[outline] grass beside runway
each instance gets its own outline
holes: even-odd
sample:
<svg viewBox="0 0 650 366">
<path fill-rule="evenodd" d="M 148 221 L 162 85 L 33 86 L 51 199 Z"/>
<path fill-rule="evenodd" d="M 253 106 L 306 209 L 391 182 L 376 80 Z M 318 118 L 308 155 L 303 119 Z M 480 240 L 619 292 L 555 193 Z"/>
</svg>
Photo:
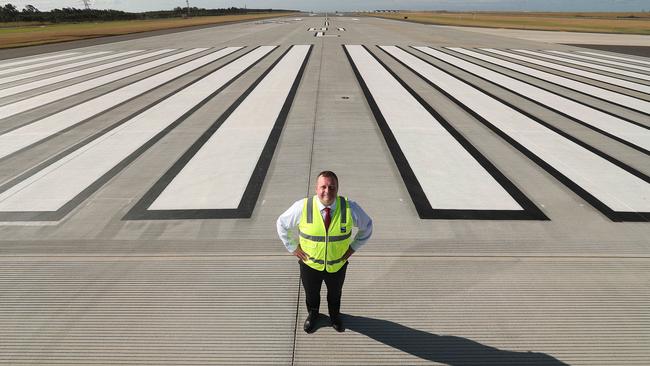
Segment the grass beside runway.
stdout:
<svg viewBox="0 0 650 366">
<path fill-rule="evenodd" d="M 433 12 L 426 12 L 372 13 L 373 16 L 392 19 L 404 20 L 421 23 L 444 25 L 535 30 L 611 33 L 650 35 L 650 12 L 604 13 L 559 13 L 543 12 L 539 13 L 531 12 Z"/>
<path fill-rule="evenodd" d="M 118 21 L 104 22 L 73 23 L 57 24 L 44 24 L 40 23 L 30 24 L 22 22 L 17 25 L 13 23 L 0 23 L 0 49 L 44 44 L 84 39 L 144 32 L 177 28 L 251 20 L 273 18 L 290 15 L 293 13 L 259 13 L 256 14 L 213 16 L 186 18 L 178 18 L 151 20 Z"/>
</svg>

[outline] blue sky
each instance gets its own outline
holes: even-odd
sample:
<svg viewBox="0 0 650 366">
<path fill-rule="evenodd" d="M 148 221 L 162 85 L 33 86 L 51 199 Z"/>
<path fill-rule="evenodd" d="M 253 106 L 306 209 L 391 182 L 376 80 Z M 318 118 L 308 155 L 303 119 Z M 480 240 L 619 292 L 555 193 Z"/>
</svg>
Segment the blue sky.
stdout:
<svg viewBox="0 0 650 366">
<path fill-rule="evenodd" d="M 278 8 L 321 11 L 343 11 L 385 9 L 469 10 L 505 10 L 530 11 L 650 11 L 650 0 L 644 0 L 425 0 L 404 0 L 400 1 L 390 0 L 332 0 L 326 1 L 300 0 L 190 0 L 190 5 L 204 8 L 241 7 L 246 6 L 250 8 Z M 185 6 L 185 0 L 91 0 L 92 7 L 102 9 L 110 8 L 127 11 L 141 11 L 171 9 L 178 6 Z M 42 10 L 49 10 L 54 8 L 69 7 L 83 8 L 83 0 L 22 0 L 4 1 L 0 0 L 0 4 L 11 3 L 22 9 L 25 5 L 30 4 Z"/>
</svg>

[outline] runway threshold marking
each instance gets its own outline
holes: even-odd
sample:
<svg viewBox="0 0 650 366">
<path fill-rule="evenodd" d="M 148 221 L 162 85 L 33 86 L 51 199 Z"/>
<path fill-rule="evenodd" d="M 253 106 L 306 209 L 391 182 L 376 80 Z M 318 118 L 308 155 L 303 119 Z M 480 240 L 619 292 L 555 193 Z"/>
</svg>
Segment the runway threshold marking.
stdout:
<svg viewBox="0 0 650 366">
<path fill-rule="evenodd" d="M 509 69 L 517 72 L 579 92 L 586 95 L 600 99 L 606 102 L 613 103 L 629 109 L 635 110 L 650 115 L 650 102 L 644 100 L 578 81 L 565 77 L 542 71 L 526 66 L 467 49 L 455 47 L 447 47 L 447 49 Z"/>
<path fill-rule="evenodd" d="M 174 51 L 174 49 L 163 49 L 131 57 L 125 59 L 103 64 L 88 68 L 70 72 L 60 75 L 45 78 L 6 88 L 0 89 L 0 98 L 9 96 L 50 85 L 60 82 L 73 79 L 82 76 L 109 69 L 115 67 L 138 61 Z"/>
<path fill-rule="evenodd" d="M 104 85 L 139 73 L 195 54 L 207 50 L 207 48 L 196 48 L 131 67 L 92 79 L 39 95 L 2 106 L 0 108 L 0 120 L 15 115 L 65 98 Z"/>
<path fill-rule="evenodd" d="M 384 136 L 420 217 L 427 219 L 547 219 L 531 201 L 441 116 L 362 45 L 345 45 L 344 49 Z"/>
<path fill-rule="evenodd" d="M 61 157 L 56 157 L 46 166 L 10 186 L 0 194 L 0 221 L 48 221 L 59 220 L 121 170 L 200 107 L 271 52 L 277 46 L 262 46 L 232 61 L 140 113 L 117 124 L 97 138 Z"/>
<path fill-rule="evenodd" d="M 124 219 L 151 219 L 246 218 L 251 216 L 285 122 L 312 49 L 312 45 L 293 45 L 245 92 L 215 122 L 185 153 L 142 198 L 127 215 Z"/>
<path fill-rule="evenodd" d="M 527 99 L 542 106 L 555 110 L 571 119 L 639 150 L 646 154 L 650 154 L 650 128 L 631 121 L 625 120 L 575 101 L 497 72 L 469 62 L 462 59 L 428 47 L 412 47 L 426 54 L 459 68 L 496 85 L 510 90 Z"/>
<path fill-rule="evenodd" d="M 585 51 L 577 51 L 577 53 L 592 55 L 600 57 L 608 58 L 625 61 L 630 62 L 638 63 L 648 65 L 650 65 L 650 61 L 633 58 L 617 56 L 607 54 L 603 54 L 595 52 Z"/>
<path fill-rule="evenodd" d="M 603 71 L 615 74 L 626 76 L 643 80 L 650 80 L 650 75 L 643 74 L 611 67 L 601 65 L 589 62 L 585 62 L 571 59 L 566 57 L 562 57 L 536 51 L 521 49 L 514 49 L 514 51 L 551 60 L 556 61 L 567 63 L 580 66 L 586 67 L 590 69 Z"/>
<path fill-rule="evenodd" d="M 650 221 L 650 177 L 628 166 L 537 119 L 523 113 L 468 84 L 446 72 L 395 46 L 381 46 L 384 51 L 443 93 L 526 155 L 613 221 Z"/>
<path fill-rule="evenodd" d="M 550 50 L 546 51 L 548 52 L 559 55 L 571 57 L 589 61 L 602 63 L 617 66 L 639 70 L 643 71 L 650 72 L 650 67 L 635 65 L 628 63 L 615 61 L 594 57 L 587 56 L 575 53 L 565 52 L 561 51 Z"/>
<path fill-rule="evenodd" d="M 190 72 L 233 53 L 243 47 L 227 47 L 206 55 L 141 80 L 69 108 L 49 116 L 21 126 L 0 135 L 0 159 L 29 147 L 36 143 L 81 123 L 97 115 L 106 111 Z"/>
<path fill-rule="evenodd" d="M 24 59 L 26 58 L 19 59 L 13 58 L 15 59 L 7 59 L 0 63 L 0 68 L 10 67 L 13 66 L 31 63 L 33 62 L 37 62 L 45 60 L 69 56 L 78 54 L 80 52 L 71 52 L 67 53 L 62 53 L 46 56 Z"/>
<path fill-rule="evenodd" d="M 601 81 L 613 85 L 650 94 L 650 86 L 637 83 L 605 75 L 587 71 L 537 59 L 501 50 L 486 48 L 481 48 L 481 50 L 526 62 L 565 72 L 575 75 L 582 76 L 589 79 Z"/>
<path fill-rule="evenodd" d="M 95 63 L 97 63 L 116 58 L 127 56 L 136 53 L 142 52 L 144 50 L 133 50 L 119 53 L 111 54 L 101 57 L 89 59 L 53 67 L 43 69 L 11 76 L 4 77 L 0 78 L 0 85 L 25 79 L 69 69 Z"/>
<path fill-rule="evenodd" d="M 7 69 L 0 70 L 0 75 L 22 72 L 28 70 L 44 67 L 65 62 L 68 62 L 80 59 L 93 57 L 108 53 L 111 51 L 99 51 L 101 52 L 96 52 L 84 54 L 68 57 L 62 59 L 58 59 L 18 67 L 14 67 Z"/>
</svg>

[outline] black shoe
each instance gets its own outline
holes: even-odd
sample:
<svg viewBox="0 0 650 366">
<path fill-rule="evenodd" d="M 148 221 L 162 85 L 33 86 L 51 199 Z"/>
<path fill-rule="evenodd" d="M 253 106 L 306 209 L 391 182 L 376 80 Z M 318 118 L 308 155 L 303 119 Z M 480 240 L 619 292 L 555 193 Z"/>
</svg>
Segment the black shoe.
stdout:
<svg viewBox="0 0 650 366">
<path fill-rule="evenodd" d="M 340 316 L 333 316 L 335 317 L 331 317 L 331 323 L 333 328 L 338 332 L 344 332 L 345 330 L 342 320 Z"/>
<path fill-rule="evenodd" d="M 304 323 L 303 330 L 308 333 L 313 333 L 316 329 L 316 321 L 319 315 L 319 313 L 310 311 Z"/>
</svg>

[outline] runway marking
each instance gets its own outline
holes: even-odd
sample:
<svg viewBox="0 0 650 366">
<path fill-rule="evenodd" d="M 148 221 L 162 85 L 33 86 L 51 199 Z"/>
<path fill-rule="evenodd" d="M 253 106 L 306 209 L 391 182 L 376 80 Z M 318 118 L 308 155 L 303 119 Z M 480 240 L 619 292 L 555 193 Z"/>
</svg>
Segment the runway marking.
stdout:
<svg viewBox="0 0 650 366">
<path fill-rule="evenodd" d="M 277 46 L 261 46 L 200 79 L 134 117 L 126 119 L 81 147 L 60 158 L 55 158 L 48 165 L 0 193 L 0 221 L 44 221 L 59 220 L 97 189 L 206 102 L 273 50 Z"/>
<path fill-rule="evenodd" d="M 544 81 L 552 83 L 584 94 L 590 96 L 631 109 L 642 112 L 646 114 L 650 114 L 650 102 L 602 88 L 568 78 L 556 75 L 548 72 L 542 71 L 515 63 L 474 51 L 456 47 L 447 47 L 447 49 L 463 54 L 528 75 Z"/>
<path fill-rule="evenodd" d="M 627 121 L 607 113 L 585 105 L 540 88 L 448 54 L 428 47 L 412 47 L 422 52 L 468 72 L 494 84 L 512 91 L 523 97 L 540 105 L 555 110 L 571 119 L 616 139 L 620 142 L 630 145 L 646 154 L 650 154 L 650 128 L 637 124 L 631 121 Z"/>
<path fill-rule="evenodd" d="M 634 58 L 615 56 L 607 54 L 603 54 L 594 52 L 584 51 L 578 51 L 578 53 L 593 55 L 601 57 L 608 58 L 625 61 L 630 62 L 638 63 L 648 65 L 650 65 L 650 61 L 643 60 Z"/>
<path fill-rule="evenodd" d="M 0 84 L 3 84 L 17 81 L 37 76 L 51 73 L 69 69 L 89 64 L 96 63 L 116 58 L 125 56 L 136 53 L 142 52 L 142 50 L 134 50 L 114 54 L 110 54 L 106 56 L 76 62 L 72 63 L 44 69 L 38 70 L 31 72 L 0 78 Z"/>
<path fill-rule="evenodd" d="M 315 37 L 340 37 L 339 35 L 327 34 L 322 33 L 324 32 L 317 32 L 315 35 Z"/>
<path fill-rule="evenodd" d="M 0 98 L 9 96 L 64 81 L 78 77 L 91 74 L 100 71 L 137 61 L 156 56 L 173 51 L 175 49 L 165 49 L 156 51 L 108 63 L 76 71 L 69 72 L 64 74 L 42 79 L 8 88 L 0 89 Z M 29 78 L 36 75 L 30 75 Z M 93 61 L 99 61 L 99 59 Z"/>
<path fill-rule="evenodd" d="M 84 54 L 68 57 L 61 59 L 57 59 L 24 66 L 10 68 L 8 69 L 0 70 L 0 75 L 2 75 L 21 72 L 32 69 L 45 67 L 50 65 L 73 61 L 75 60 L 94 57 L 104 54 L 111 53 L 108 51 L 101 51 L 92 53 Z"/>
<path fill-rule="evenodd" d="M 650 177 L 616 160 L 549 125 L 522 113 L 514 108 L 475 88 L 413 55 L 393 46 L 380 47 L 386 52 L 446 95 L 517 148 L 612 220 L 617 221 L 650 221 Z"/>
<path fill-rule="evenodd" d="M 548 59 L 552 60 L 576 65 L 586 67 L 591 69 L 598 70 L 639 79 L 644 80 L 650 80 L 650 75 L 643 74 L 635 72 L 628 71 L 606 66 L 600 65 L 594 63 L 586 62 L 570 59 L 566 57 L 561 57 L 547 54 L 542 52 L 520 49 L 513 50 L 514 51 Z"/>
<path fill-rule="evenodd" d="M 312 28 L 314 27 L 310 28 L 309 27 L 308 31 L 327 31 L 327 28 L 323 27 L 319 28 Z"/>
<path fill-rule="evenodd" d="M 81 123 L 101 113 L 106 111 L 190 72 L 226 56 L 242 48 L 243 47 L 227 47 L 191 61 L 133 83 L 44 118 L 25 125 L 0 135 L 0 159 L 29 147 L 36 143 Z"/>
<path fill-rule="evenodd" d="M 520 55 L 510 52 L 500 50 L 485 48 L 480 48 L 482 50 L 496 54 L 542 66 L 561 71 L 585 77 L 591 79 L 601 81 L 606 83 L 623 87 L 629 89 L 640 91 L 647 94 L 650 94 L 650 86 L 645 85 L 629 81 L 608 76 L 561 65 L 550 62 L 544 61 L 529 57 Z"/>
<path fill-rule="evenodd" d="M 265 176 L 311 51 L 311 45 L 294 45 L 269 68 L 182 156 L 144 196 L 140 202 L 126 215 L 125 219 L 174 219 L 251 217 Z"/>
<path fill-rule="evenodd" d="M 338 27 L 337 30 L 340 31 L 346 31 L 346 29 L 341 27 Z"/>
<path fill-rule="evenodd" d="M 195 54 L 206 50 L 208 48 L 195 48 L 186 51 L 125 69 L 59 89 L 3 106 L 0 107 L 0 120 L 65 98 L 104 85 L 139 73 Z"/>
<path fill-rule="evenodd" d="M 345 44 L 344 48 L 377 121 L 380 126 L 420 217 L 428 219 L 547 219 L 512 183 L 445 120 L 363 46 Z"/>
<path fill-rule="evenodd" d="M 0 63 L 0 68 L 2 68 L 19 65 L 51 59 L 62 57 L 65 57 L 78 54 L 78 52 L 70 52 L 68 53 L 62 53 L 46 56 L 26 59 L 22 59 L 18 60 L 14 59 L 10 59 L 4 60 L 8 62 Z M 13 62 L 12 60 L 17 60 Z"/>
<path fill-rule="evenodd" d="M 550 50 L 548 52 L 559 55 L 567 56 L 582 59 L 589 61 L 594 61 L 607 64 L 629 68 L 648 72 L 650 71 L 650 67 L 639 66 L 627 63 L 609 60 L 577 54 L 577 53 L 564 52 L 560 51 Z"/>
</svg>

